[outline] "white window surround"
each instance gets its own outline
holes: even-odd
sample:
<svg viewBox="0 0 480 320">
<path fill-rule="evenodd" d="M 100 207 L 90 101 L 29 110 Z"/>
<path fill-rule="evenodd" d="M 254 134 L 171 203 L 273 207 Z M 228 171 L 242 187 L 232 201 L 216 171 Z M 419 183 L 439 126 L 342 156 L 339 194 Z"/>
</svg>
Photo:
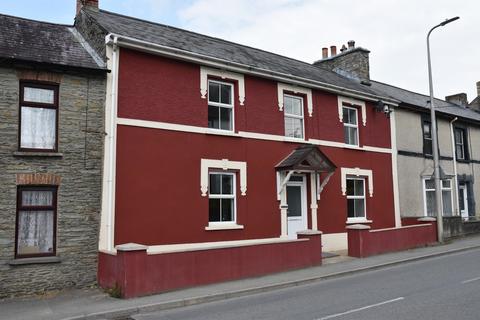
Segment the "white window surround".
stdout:
<svg viewBox="0 0 480 320">
<path fill-rule="evenodd" d="M 343 108 L 344 106 L 348 107 L 351 106 L 356 107 L 360 107 L 361 109 L 362 120 L 363 126 L 366 126 L 367 119 L 366 116 L 366 105 L 364 101 L 362 101 L 346 97 L 338 96 L 338 111 L 339 121 L 343 123 Z"/>
<path fill-rule="evenodd" d="M 341 171 L 341 185 L 342 195 L 346 196 L 346 184 L 347 176 L 366 177 L 368 178 L 368 188 L 369 196 L 373 198 L 373 174 L 372 170 L 356 168 L 343 168 L 342 166 Z"/>
<path fill-rule="evenodd" d="M 367 218 L 366 198 L 365 189 L 365 177 L 357 177 L 347 176 L 345 181 L 352 180 L 357 180 L 362 181 L 363 189 L 363 195 L 350 195 L 346 194 L 347 202 L 349 199 L 356 200 L 363 200 L 363 216 L 351 217 L 347 217 L 347 224 L 357 222 L 364 222 L 368 221 Z"/>
<path fill-rule="evenodd" d="M 313 107 L 312 90 L 310 89 L 286 84 L 282 83 L 277 83 L 278 99 L 278 103 L 279 111 L 283 111 L 284 103 L 284 91 L 287 91 L 292 92 L 295 94 L 305 94 L 307 98 L 307 108 L 309 116 L 310 117 L 312 117 L 313 111 Z"/>
<path fill-rule="evenodd" d="M 356 124 L 346 123 L 348 122 L 342 122 L 344 123 L 344 127 L 353 128 L 355 129 L 356 135 L 356 143 L 345 143 L 346 145 L 357 146 L 357 147 L 360 146 L 359 139 L 359 131 L 358 124 L 359 126 L 358 117 L 358 109 L 353 107 L 345 106 L 343 106 L 342 109 L 342 116 L 343 114 L 343 109 L 352 110 L 356 111 L 355 112 L 355 120 Z"/>
<path fill-rule="evenodd" d="M 229 104 L 218 102 L 210 101 L 210 95 L 207 91 L 208 101 L 208 106 L 219 108 L 230 109 L 230 129 L 222 129 L 221 118 L 219 118 L 219 128 L 215 128 L 209 127 L 208 129 L 215 131 L 230 132 L 235 132 L 235 125 L 234 92 L 234 86 L 232 83 L 224 82 L 216 80 L 207 80 L 207 88 L 212 83 L 220 85 L 229 86 L 231 89 L 230 95 L 231 103 Z M 221 91 L 219 94 L 219 101 L 221 98 Z"/>
<path fill-rule="evenodd" d="M 211 168 L 215 169 L 230 170 L 238 170 L 240 175 L 240 187 L 241 195 L 244 196 L 246 195 L 247 187 L 247 166 L 246 162 L 234 161 L 230 161 L 227 159 L 218 160 L 210 159 L 201 159 L 201 175 L 200 179 L 201 185 L 201 195 L 206 198 L 209 187 L 209 169 Z"/>
<path fill-rule="evenodd" d="M 239 99 L 240 105 L 244 105 L 245 97 L 245 88 L 244 75 L 227 71 L 210 68 L 201 66 L 200 69 L 200 88 L 201 98 L 206 99 L 208 90 L 208 76 L 214 76 L 219 77 L 222 79 L 228 79 L 237 80 L 238 84 Z"/>
<path fill-rule="evenodd" d="M 284 101 L 286 96 L 287 97 L 293 99 L 300 100 L 301 110 L 301 115 L 291 114 L 287 113 L 286 109 L 284 112 L 284 121 L 286 119 L 285 118 L 296 119 L 301 121 L 302 130 L 301 134 L 303 135 L 300 137 L 285 136 L 287 137 L 288 138 L 304 140 L 305 138 L 305 130 L 304 109 L 304 101 L 303 97 L 294 96 L 286 94 L 284 94 Z M 285 135 L 286 135 L 287 131 L 286 124 L 285 127 Z"/>
</svg>

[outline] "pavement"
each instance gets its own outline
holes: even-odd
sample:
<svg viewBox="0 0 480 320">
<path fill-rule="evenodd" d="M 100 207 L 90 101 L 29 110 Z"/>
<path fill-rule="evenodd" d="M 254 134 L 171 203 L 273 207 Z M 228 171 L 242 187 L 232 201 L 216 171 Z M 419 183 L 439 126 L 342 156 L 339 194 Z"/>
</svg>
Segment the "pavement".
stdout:
<svg viewBox="0 0 480 320">
<path fill-rule="evenodd" d="M 44 320 L 111 319 L 123 319 L 136 314 L 153 312 L 238 297 L 308 284 L 320 281 L 392 266 L 473 249 L 480 248 L 480 236 L 471 236 L 448 242 L 442 245 L 437 245 L 358 259 L 340 255 L 325 259 L 322 266 L 308 268 L 273 274 L 265 276 L 245 279 L 191 288 L 127 300 L 112 298 L 98 289 L 70 290 L 62 291 L 52 296 L 40 297 L 25 299 L 12 299 L 0 301 L 0 319 L 17 320 Z"/>
</svg>

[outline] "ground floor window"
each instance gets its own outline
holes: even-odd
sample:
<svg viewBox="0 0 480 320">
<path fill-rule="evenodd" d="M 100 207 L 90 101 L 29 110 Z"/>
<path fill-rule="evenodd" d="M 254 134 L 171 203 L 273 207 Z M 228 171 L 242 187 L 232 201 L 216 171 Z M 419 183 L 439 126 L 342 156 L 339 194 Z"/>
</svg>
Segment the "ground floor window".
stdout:
<svg viewBox="0 0 480 320">
<path fill-rule="evenodd" d="M 209 223 L 221 223 L 226 222 L 231 223 L 235 223 L 236 219 L 235 214 L 235 173 L 223 173 L 211 172 L 209 175 Z"/>
<path fill-rule="evenodd" d="M 360 220 L 366 219 L 366 208 L 365 185 L 365 179 L 358 177 L 347 177 L 346 182 L 347 211 L 348 220 L 362 219 Z"/>
<path fill-rule="evenodd" d="M 19 187 L 17 197 L 16 249 L 15 254 L 17 258 L 40 256 L 48 256 L 55 255 L 56 251 L 55 245 L 56 231 L 56 217 L 57 191 L 56 187 Z"/>
<path fill-rule="evenodd" d="M 435 207 L 435 182 L 433 178 L 429 179 L 423 179 L 424 189 L 424 208 L 426 216 L 436 216 Z M 446 179 L 441 181 L 442 205 L 442 210 L 443 216 L 453 216 L 452 193 L 452 179 Z"/>
</svg>

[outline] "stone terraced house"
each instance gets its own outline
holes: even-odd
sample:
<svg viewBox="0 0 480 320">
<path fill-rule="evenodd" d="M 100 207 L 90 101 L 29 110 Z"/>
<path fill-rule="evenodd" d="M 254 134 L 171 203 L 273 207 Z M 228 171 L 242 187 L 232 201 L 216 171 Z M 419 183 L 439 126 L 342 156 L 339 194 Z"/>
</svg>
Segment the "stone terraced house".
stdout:
<svg viewBox="0 0 480 320">
<path fill-rule="evenodd" d="M 37 293 L 70 287 L 83 287 L 95 284 L 98 248 L 104 127 L 105 73 L 106 69 L 103 62 L 89 47 L 77 31 L 71 26 L 34 21 L 0 14 L 0 229 L 0 298 Z"/>
</svg>

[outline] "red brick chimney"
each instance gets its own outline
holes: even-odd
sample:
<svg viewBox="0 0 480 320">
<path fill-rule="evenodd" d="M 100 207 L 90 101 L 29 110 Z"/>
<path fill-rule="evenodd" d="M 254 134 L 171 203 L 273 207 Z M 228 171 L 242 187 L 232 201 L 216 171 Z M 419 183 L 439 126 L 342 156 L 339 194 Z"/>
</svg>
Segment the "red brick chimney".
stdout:
<svg viewBox="0 0 480 320">
<path fill-rule="evenodd" d="M 322 59 L 328 58 L 328 49 L 329 48 L 326 47 L 322 48 Z"/>
<path fill-rule="evenodd" d="M 76 12 L 77 16 L 78 14 L 83 7 L 91 9 L 96 10 L 98 11 L 99 7 L 98 2 L 99 4 L 99 0 L 77 0 L 76 5 Z"/>
<path fill-rule="evenodd" d="M 337 54 L 337 50 L 336 46 L 330 46 L 331 56 L 335 56 Z"/>
</svg>

